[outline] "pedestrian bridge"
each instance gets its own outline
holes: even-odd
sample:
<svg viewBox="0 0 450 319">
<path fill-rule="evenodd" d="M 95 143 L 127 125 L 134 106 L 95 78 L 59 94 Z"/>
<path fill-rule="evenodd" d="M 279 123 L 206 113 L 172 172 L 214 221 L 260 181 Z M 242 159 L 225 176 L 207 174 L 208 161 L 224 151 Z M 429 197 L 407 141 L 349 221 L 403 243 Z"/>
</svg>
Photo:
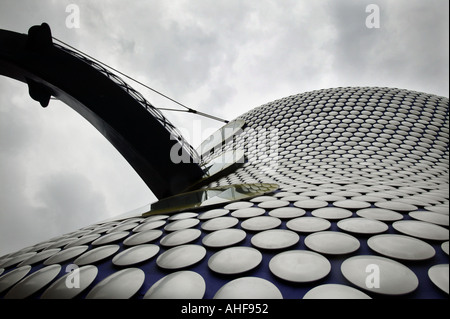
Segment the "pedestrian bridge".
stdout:
<svg viewBox="0 0 450 319">
<path fill-rule="evenodd" d="M 124 157 L 159 199 L 178 194 L 202 178 L 204 172 L 200 167 L 197 153 L 183 138 L 177 129 L 153 106 L 145 98 L 116 75 L 110 72 L 98 63 L 67 48 L 53 43 L 50 27 L 44 23 L 42 25 L 30 27 L 28 35 L 4 30 L 0 30 L 0 74 L 27 83 L 31 97 L 39 102 L 43 107 L 47 106 L 52 96 L 64 102 L 91 123 Z M 175 149 L 189 157 L 188 161 L 175 163 L 170 159 L 171 149 Z"/>
</svg>

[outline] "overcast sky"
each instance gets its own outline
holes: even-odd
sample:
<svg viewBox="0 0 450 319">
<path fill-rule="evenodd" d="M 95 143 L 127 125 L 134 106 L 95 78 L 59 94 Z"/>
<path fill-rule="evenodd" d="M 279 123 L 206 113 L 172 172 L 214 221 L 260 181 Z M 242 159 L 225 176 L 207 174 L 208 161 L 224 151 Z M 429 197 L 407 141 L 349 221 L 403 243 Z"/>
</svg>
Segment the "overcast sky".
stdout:
<svg viewBox="0 0 450 319">
<path fill-rule="evenodd" d="M 339 0 L 183 0 L 124 1 L 0 0 L 0 28 L 27 34 L 30 26 L 47 22 L 54 36 L 191 107 L 230 120 L 255 107 L 279 98 L 312 90 L 342 86 L 385 86 L 410 89 L 449 97 L 449 2 L 445 0 L 393 0 L 389 1 Z M 155 201 L 155 197 L 119 153 L 87 122 L 69 107 L 55 100 L 45 109 L 29 97 L 27 85 L 1 76 L 0 81 L 0 256 L 5 254 L 134 209 Z M 223 124 L 184 113 L 164 113 L 174 124 L 183 130 L 185 136 L 194 146 Z M 133 84 L 154 106 L 174 108 L 178 106 L 137 85 Z M 367 28 L 365 19 L 373 12 L 365 12 L 368 4 L 376 4 L 380 10 L 379 28 Z M 75 4 L 79 10 L 79 25 L 68 15 L 75 14 L 70 4 Z"/>
</svg>

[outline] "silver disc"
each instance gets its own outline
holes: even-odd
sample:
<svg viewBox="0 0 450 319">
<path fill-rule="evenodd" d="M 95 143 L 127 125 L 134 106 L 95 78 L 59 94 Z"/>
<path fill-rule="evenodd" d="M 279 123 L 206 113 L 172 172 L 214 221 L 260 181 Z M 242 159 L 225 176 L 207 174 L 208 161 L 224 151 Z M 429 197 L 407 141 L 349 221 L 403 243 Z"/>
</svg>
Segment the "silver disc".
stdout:
<svg viewBox="0 0 450 319">
<path fill-rule="evenodd" d="M 323 208 L 316 209 L 311 212 L 311 214 L 315 217 L 317 217 L 329 220 L 341 219 L 348 218 L 352 216 L 352 212 L 350 210 L 342 208 L 336 207 L 325 207 Z"/>
<path fill-rule="evenodd" d="M 401 295 L 409 293 L 415 290 L 418 286 L 419 282 L 417 276 L 407 267 L 400 263 L 390 259 L 382 257 L 366 255 L 362 255 L 349 258 L 342 263 L 341 267 L 341 271 L 345 278 L 355 285 L 363 289 L 380 294 L 393 295 Z"/>
<path fill-rule="evenodd" d="M 240 242 L 245 239 L 246 235 L 247 235 L 245 231 L 238 229 L 230 228 L 232 229 L 225 229 L 216 231 L 209 234 L 204 237 L 202 241 L 203 245 L 213 248 L 219 248 L 224 247 L 231 246 Z"/>
<path fill-rule="evenodd" d="M 270 229 L 275 228 L 281 225 L 281 220 L 275 217 L 267 216 L 257 216 L 259 217 L 255 217 L 248 219 L 247 219 L 241 223 L 241 227 L 246 230 L 251 231 L 261 231 Z"/>
<path fill-rule="evenodd" d="M 311 251 L 295 250 L 291 250 L 278 254 L 272 258 L 269 264 L 270 271 L 276 276 L 285 280 L 295 282 L 309 282 L 321 279 L 328 275 L 331 269 L 331 264 L 326 258 L 319 254 Z"/>
<path fill-rule="evenodd" d="M 216 253 L 209 258 L 208 265 L 209 268 L 214 271 L 221 274 L 237 274 L 245 272 L 250 270 L 256 267 L 261 263 L 262 259 L 262 254 L 257 250 L 253 248 L 249 247 L 230 247 L 222 250 Z"/>
<path fill-rule="evenodd" d="M 370 248 L 379 253 L 385 256 L 405 260 L 425 260 L 431 258 L 435 255 L 435 249 L 427 243 L 419 239 L 407 236 L 394 234 L 385 234 L 374 236 L 368 239 L 367 243 Z"/>
<path fill-rule="evenodd" d="M 56 281 L 41 295 L 41 299 L 69 299 L 73 298 L 78 295 L 91 285 L 90 284 L 96 279 L 98 272 L 97 267 L 92 265 L 88 265 L 78 268 L 76 268 L 60 278 Z M 75 275 L 79 279 L 78 282 L 75 282 Z M 74 285 L 69 287 L 68 282 Z"/>
<path fill-rule="evenodd" d="M 359 249 L 360 245 L 359 240 L 352 236 L 344 233 L 331 231 L 324 231 L 322 232 L 318 232 L 308 235 L 305 239 L 305 245 L 312 250 L 320 253 L 336 255 L 341 254 L 346 254 L 351 253 Z"/>
<path fill-rule="evenodd" d="M 380 221 L 363 218 L 352 217 L 347 219 L 341 220 L 336 224 L 339 228 L 345 231 L 357 234 L 375 234 L 382 233 L 388 230 L 388 225 Z"/>
<path fill-rule="evenodd" d="M 303 299 L 371 299 L 371 297 L 359 290 L 349 286 L 338 284 L 325 284 L 315 287 L 310 290 L 304 295 Z"/>
<path fill-rule="evenodd" d="M 145 273 L 141 269 L 137 268 L 128 268 L 121 270 L 114 273 L 101 281 L 87 294 L 86 299 L 128 299 L 132 297 L 140 288 L 144 282 L 145 278 Z"/>
<path fill-rule="evenodd" d="M 322 218 L 316 217 L 311 217 L 308 216 L 304 217 L 296 218 L 291 220 L 286 223 L 286 227 L 294 231 L 308 233 L 327 230 L 331 227 L 331 223 L 327 220 Z"/>
<path fill-rule="evenodd" d="M 449 231 L 444 227 L 426 222 L 411 220 L 405 220 L 403 221 L 398 221 L 393 223 L 393 228 L 400 232 L 404 234 L 423 239 L 436 240 L 440 240 L 444 241 L 449 239 Z"/>
<path fill-rule="evenodd" d="M 28 297 L 39 290 L 44 287 L 52 281 L 59 273 L 62 267 L 58 264 L 55 264 L 42 268 L 39 270 L 26 277 L 19 282 L 5 295 L 4 299 L 23 299 Z"/>
<path fill-rule="evenodd" d="M 428 274 L 429 277 L 432 282 L 439 288 L 443 291 L 449 294 L 449 264 L 440 264 L 434 266 L 429 269 Z"/>
<path fill-rule="evenodd" d="M 229 282 L 220 288 L 215 294 L 214 299 L 282 299 L 283 297 L 280 291 L 274 284 L 267 280 L 261 278 L 255 277 L 242 277 Z"/>
<path fill-rule="evenodd" d="M 279 229 L 272 229 L 274 230 L 269 230 L 258 233 L 252 237 L 251 242 L 254 246 L 259 248 L 266 249 L 281 249 L 289 247 L 297 244 L 300 239 L 299 235 L 294 232 L 289 230 Z"/>
<path fill-rule="evenodd" d="M 206 284 L 202 276 L 195 272 L 191 271 L 178 271 L 162 278 L 152 285 L 150 289 L 145 294 L 143 299 L 202 299 L 206 290 Z"/>
<path fill-rule="evenodd" d="M 170 249 L 161 254 L 157 259 L 156 262 L 159 267 L 166 269 L 178 269 L 190 266 L 198 262 L 204 258 L 206 254 L 206 250 L 204 247 L 197 245 L 182 245 Z"/>
<path fill-rule="evenodd" d="M 160 240 L 161 245 L 169 247 L 176 246 L 189 243 L 195 240 L 201 236 L 201 231 L 197 229 L 187 228 L 189 229 L 184 229 L 172 232 L 167 235 Z"/>
<path fill-rule="evenodd" d="M 32 267 L 30 265 L 26 265 L 15 269 L 5 274 L 0 277 L 0 293 L 1 293 L 11 287 L 22 279 L 28 274 Z"/>
<path fill-rule="evenodd" d="M 159 246 L 152 244 L 142 244 L 144 245 L 139 245 L 128 248 L 124 250 L 118 254 L 112 259 L 112 263 L 117 266 L 128 266 L 140 263 L 145 261 L 155 256 L 159 252 L 160 248 Z"/>
</svg>

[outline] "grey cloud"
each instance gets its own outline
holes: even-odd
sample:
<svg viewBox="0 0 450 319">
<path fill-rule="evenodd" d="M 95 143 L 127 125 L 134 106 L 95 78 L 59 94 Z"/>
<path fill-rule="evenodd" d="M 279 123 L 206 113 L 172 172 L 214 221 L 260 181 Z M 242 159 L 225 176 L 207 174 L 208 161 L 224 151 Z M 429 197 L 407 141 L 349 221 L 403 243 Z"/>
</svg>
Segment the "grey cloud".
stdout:
<svg viewBox="0 0 450 319">
<path fill-rule="evenodd" d="M 17 157 L 25 149 L 32 144 L 34 139 L 39 132 L 33 132 L 29 125 L 32 121 L 32 119 L 28 117 L 26 113 L 19 109 L 14 109 L 10 101 L 6 101 L 1 98 L 0 103 L 3 107 L 0 111 L 0 136 L 2 137 L 0 140 L 0 147 L 3 155 L 8 154 L 8 157 Z M 0 84 L 0 91 L 2 86 Z"/>
<path fill-rule="evenodd" d="M 91 182 L 84 176 L 73 173 L 66 172 L 57 174 L 48 175 L 42 178 L 40 190 L 35 194 L 35 199 L 39 208 L 37 212 L 44 220 L 49 221 L 49 226 L 54 227 L 55 231 L 63 229 L 67 232 L 85 226 L 88 222 L 92 222 L 92 214 L 95 213 L 98 220 L 105 219 L 109 217 L 104 195 L 100 192 L 96 191 Z"/>
<path fill-rule="evenodd" d="M 365 83 L 408 88 L 427 91 L 448 96 L 448 89 L 443 86 L 431 88 L 427 79 L 435 77 L 448 78 L 448 2 L 442 1 L 404 1 L 398 2 L 386 1 L 376 2 L 380 9 L 380 29 L 369 29 L 365 27 L 365 18 L 369 15 L 364 10 L 369 1 L 356 2 L 334 2 L 332 10 L 332 20 L 336 30 L 336 37 L 332 47 L 335 71 L 346 81 Z"/>
</svg>

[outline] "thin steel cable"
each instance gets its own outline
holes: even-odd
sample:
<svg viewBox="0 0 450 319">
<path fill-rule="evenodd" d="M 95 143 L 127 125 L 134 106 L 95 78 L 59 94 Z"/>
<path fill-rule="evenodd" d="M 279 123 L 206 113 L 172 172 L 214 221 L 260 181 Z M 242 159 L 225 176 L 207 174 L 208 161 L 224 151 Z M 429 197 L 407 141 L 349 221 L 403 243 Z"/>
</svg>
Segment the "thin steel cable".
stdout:
<svg viewBox="0 0 450 319">
<path fill-rule="evenodd" d="M 173 99 L 166 95 L 135 79 L 118 70 L 95 58 L 68 44 L 63 41 L 56 38 L 52 37 L 56 41 L 66 46 L 80 54 L 98 63 L 99 64 L 104 66 L 125 77 L 134 82 L 144 87 L 161 96 L 186 109 L 186 113 L 187 112 L 195 114 L 226 123 L 230 122 L 229 121 L 206 113 L 195 110 Z M 171 109 L 167 109 L 159 108 L 160 110 L 173 111 L 180 111 L 182 110 Z"/>
</svg>

